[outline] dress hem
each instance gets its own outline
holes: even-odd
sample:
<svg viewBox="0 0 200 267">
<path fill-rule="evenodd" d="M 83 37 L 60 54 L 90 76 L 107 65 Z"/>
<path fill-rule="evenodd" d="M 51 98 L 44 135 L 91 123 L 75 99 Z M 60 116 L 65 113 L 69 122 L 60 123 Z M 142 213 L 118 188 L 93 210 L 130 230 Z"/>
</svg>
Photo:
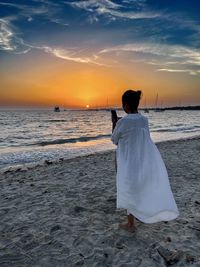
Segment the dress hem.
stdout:
<svg viewBox="0 0 200 267">
<path fill-rule="evenodd" d="M 161 211 L 149 217 L 143 218 L 145 217 L 141 217 L 136 211 L 133 211 L 128 208 L 121 207 L 117 207 L 117 209 L 127 209 L 129 212 L 130 213 L 140 221 L 144 223 L 150 224 L 153 223 L 165 221 L 170 221 L 175 219 L 179 216 L 179 212 L 177 211 L 167 210 Z"/>
</svg>

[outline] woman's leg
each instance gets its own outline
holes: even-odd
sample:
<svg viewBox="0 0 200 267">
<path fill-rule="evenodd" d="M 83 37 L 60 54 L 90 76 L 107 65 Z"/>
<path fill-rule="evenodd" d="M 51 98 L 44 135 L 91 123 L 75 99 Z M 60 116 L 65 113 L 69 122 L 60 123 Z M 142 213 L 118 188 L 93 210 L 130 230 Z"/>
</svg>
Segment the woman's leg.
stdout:
<svg viewBox="0 0 200 267">
<path fill-rule="evenodd" d="M 135 226 L 135 219 L 133 215 L 132 214 L 128 214 L 127 216 L 128 220 L 128 225 L 131 226 Z"/>
<path fill-rule="evenodd" d="M 127 211 L 127 218 L 128 222 L 124 224 L 120 224 L 119 227 L 125 230 L 130 232 L 134 232 L 136 231 L 135 218 L 132 214 Z"/>
</svg>

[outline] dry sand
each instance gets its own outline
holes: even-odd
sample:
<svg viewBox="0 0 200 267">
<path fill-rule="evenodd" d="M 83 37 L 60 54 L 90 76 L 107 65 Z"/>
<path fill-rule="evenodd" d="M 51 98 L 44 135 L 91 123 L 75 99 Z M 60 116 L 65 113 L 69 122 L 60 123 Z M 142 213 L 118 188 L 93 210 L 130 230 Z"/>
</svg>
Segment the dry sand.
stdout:
<svg viewBox="0 0 200 267">
<path fill-rule="evenodd" d="M 158 223 L 149 225 L 137 221 L 138 231 L 133 234 L 118 229 L 118 223 L 125 219 L 126 211 L 122 210 L 116 211 L 116 195 L 114 161 L 114 152 L 107 152 L 54 163 L 48 162 L 44 165 L 33 168 L 7 172 L 0 176 L 0 267 L 13 266 L 40 266 L 44 267 L 67 266 L 118 266 L 145 267 L 180 266 L 200 266 L 200 194 L 199 155 L 200 147 L 199 138 L 194 139 L 165 142 L 158 145 L 167 167 L 173 192 L 181 215 L 176 221 Z"/>
</svg>

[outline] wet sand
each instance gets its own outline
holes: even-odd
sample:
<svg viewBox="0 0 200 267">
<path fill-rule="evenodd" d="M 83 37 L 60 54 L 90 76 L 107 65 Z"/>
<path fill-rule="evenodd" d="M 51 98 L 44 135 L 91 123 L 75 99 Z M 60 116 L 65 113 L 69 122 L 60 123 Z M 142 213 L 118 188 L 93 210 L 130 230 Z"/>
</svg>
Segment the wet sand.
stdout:
<svg viewBox="0 0 200 267">
<path fill-rule="evenodd" d="M 14 171 L 9 171 L 0 174 L 0 267 L 23 266 L 40 266 L 44 267 L 67 266 L 123 266 L 140 267 L 185 266 L 200 266 L 200 151 L 200 138 L 186 140 L 170 141 L 157 144 L 167 167 L 173 192 L 180 212 L 180 217 L 174 221 L 157 223 L 149 225 L 137 221 L 137 232 L 132 234 L 118 228 L 118 223 L 123 221 L 126 217 L 126 210 L 116 210 L 116 198 L 114 152 L 101 153 L 55 163 L 48 162 L 43 166 L 39 166 L 32 168 L 20 168 Z"/>
</svg>

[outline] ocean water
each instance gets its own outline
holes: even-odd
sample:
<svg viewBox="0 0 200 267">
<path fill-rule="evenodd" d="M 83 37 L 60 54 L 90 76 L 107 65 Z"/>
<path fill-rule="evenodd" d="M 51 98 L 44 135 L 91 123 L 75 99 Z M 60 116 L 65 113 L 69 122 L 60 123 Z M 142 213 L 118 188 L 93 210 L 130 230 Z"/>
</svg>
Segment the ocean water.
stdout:
<svg viewBox="0 0 200 267">
<path fill-rule="evenodd" d="M 111 117 L 110 112 L 105 110 L 93 111 L 88 110 L 82 111 L 77 110 L 56 112 L 49 110 L 0 110 L 0 169 L 26 164 L 38 164 L 44 162 L 45 160 L 54 161 L 61 159 L 73 158 L 79 156 L 97 152 L 115 149 L 115 146 L 110 142 L 111 130 Z M 156 142 L 192 137 L 200 135 L 200 111 L 171 111 L 157 112 L 151 111 L 145 114 L 141 111 L 149 120 L 150 130 L 152 139 Z M 123 116 L 126 114 L 122 111 L 118 111 L 118 116 Z"/>
</svg>

